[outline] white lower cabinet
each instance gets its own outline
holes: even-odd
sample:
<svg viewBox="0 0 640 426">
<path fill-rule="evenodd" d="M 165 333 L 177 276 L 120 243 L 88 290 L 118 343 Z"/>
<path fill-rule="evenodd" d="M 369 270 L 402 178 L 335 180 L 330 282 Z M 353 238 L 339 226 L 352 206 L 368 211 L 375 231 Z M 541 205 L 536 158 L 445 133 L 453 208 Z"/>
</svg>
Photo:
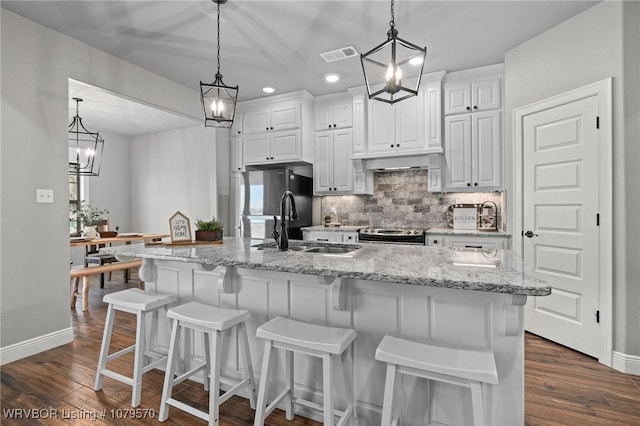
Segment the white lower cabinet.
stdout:
<svg viewBox="0 0 640 426">
<path fill-rule="evenodd" d="M 358 236 L 357 232 L 344 231 L 303 231 L 303 240 L 315 241 L 347 243 L 356 243 L 358 240 Z"/>
<path fill-rule="evenodd" d="M 466 236 L 444 235 L 427 235 L 427 245 L 434 246 L 439 246 L 458 249 L 481 249 L 485 250 L 498 249 L 504 249 L 508 248 L 508 236 L 493 236 L 489 237 L 481 236 Z"/>
</svg>

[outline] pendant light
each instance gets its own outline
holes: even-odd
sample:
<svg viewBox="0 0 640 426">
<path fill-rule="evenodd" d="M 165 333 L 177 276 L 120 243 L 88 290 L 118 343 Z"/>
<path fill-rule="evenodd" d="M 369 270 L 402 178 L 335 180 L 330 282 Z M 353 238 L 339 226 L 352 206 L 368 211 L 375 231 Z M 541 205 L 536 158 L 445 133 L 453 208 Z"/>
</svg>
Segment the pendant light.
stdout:
<svg viewBox="0 0 640 426">
<path fill-rule="evenodd" d="M 88 176 L 99 176 L 104 143 L 103 139 L 98 133 L 90 132 L 85 128 L 79 115 L 79 104 L 83 99 L 75 97 L 73 99 L 76 103 L 76 114 L 69 126 L 68 134 L 69 152 L 69 174 Z"/>
<path fill-rule="evenodd" d="M 394 0 L 391 0 L 391 13 L 390 28 L 387 34 L 387 40 L 360 56 L 369 99 L 373 99 L 391 104 L 417 95 L 426 57 L 427 50 L 398 37 L 398 32 L 395 27 L 394 6 Z M 383 81 L 383 77 L 385 82 L 382 88 L 372 90 L 371 83 L 375 84 L 379 81 Z"/>
<path fill-rule="evenodd" d="M 205 127 L 210 127 L 231 128 L 234 119 L 238 90 L 238 86 L 233 87 L 225 85 L 222 80 L 222 76 L 220 72 L 220 5 L 226 3 L 227 0 L 212 0 L 217 6 L 217 71 L 214 82 L 210 84 L 200 82 L 202 106 L 204 114 Z"/>
</svg>

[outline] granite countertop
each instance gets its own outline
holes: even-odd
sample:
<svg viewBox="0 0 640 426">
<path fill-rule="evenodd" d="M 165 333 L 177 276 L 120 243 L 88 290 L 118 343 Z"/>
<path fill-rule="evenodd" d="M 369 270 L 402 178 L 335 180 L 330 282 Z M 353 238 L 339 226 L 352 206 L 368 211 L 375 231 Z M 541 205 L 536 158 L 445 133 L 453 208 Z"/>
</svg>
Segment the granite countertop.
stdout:
<svg viewBox="0 0 640 426">
<path fill-rule="evenodd" d="M 322 225 L 317 226 L 303 227 L 300 229 L 303 231 L 327 231 L 350 232 L 356 232 L 360 229 L 364 228 L 366 226 L 362 225 L 360 226 L 342 225 L 338 227 L 333 226 L 331 227 L 326 227 Z"/>
<path fill-rule="evenodd" d="M 542 296 L 551 294 L 550 286 L 535 276 L 531 270 L 525 268 L 522 260 L 510 250 L 457 250 L 438 247 L 410 245 L 312 243 L 314 246 L 321 245 L 359 247 L 356 251 L 345 254 L 332 254 L 310 253 L 290 250 L 283 253 L 276 248 L 259 249 L 256 245 L 271 241 L 225 237 L 223 244 L 211 245 L 161 246 L 127 245 L 102 248 L 101 252 L 119 256 L 164 260 L 285 272 L 407 284 L 522 295 Z M 302 241 L 290 241 L 290 246 L 306 244 Z"/>
<path fill-rule="evenodd" d="M 455 230 L 452 228 L 431 228 L 426 231 L 426 235 L 441 235 L 464 236 L 472 236 L 495 237 L 511 237 L 511 234 L 503 231 L 491 231 L 469 230 Z"/>
</svg>

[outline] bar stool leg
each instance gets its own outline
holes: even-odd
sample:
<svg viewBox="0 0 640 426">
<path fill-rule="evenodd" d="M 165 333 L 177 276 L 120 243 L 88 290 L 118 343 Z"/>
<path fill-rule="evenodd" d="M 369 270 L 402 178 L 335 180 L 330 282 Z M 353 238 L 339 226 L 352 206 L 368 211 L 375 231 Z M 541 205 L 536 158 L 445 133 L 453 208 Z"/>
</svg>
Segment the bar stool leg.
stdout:
<svg viewBox="0 0 640 426">
<path fill-rule="evenodd" d="M 294 355 L 292 351 L 285 351 L 285 369 L 286 385 L 288 389 L 288 401 L 286 405 L 286 420 L 293 420 L 294 416 L 294 363 L 293 359 Z"/>
<path fill-rule="evenodd" d="M 131 406 L 135 408 L 140 404 L 142 386 L 142 377 L 144 366 L 144 359 L 146 332 L 145 333 L 146 321 L 146 316 L 144 312 L 140 311 L 137 314 L 137 320 L 136 337 L 134 361 L 133 382 L 132 401 Z"/>
<path fill-rule="evenodd" d="M 333 392 L 333 364 L 334 358 L 329 354 L 323 354 L 322 358 L 323 360 L 323 393 L 324 415 L 324 426 L 334 425 L 334 415 Z"/>
<path fill-rule="evenodd" d="M 98 391 L 102 389 L 104 376 L 103 376 L 102 372 L 105 368 L 107 363 L 108 354 L 114 321 L 115 311 L 112 304 L 109 304 L 104 328 L 99 360 L 97 368 L 96 381 L 95 379 L 94 390 Z"/>
<path fill-rule="evenodd" d="M 356 407 L 356 396 L 354 387 L 352 382 L 353 378 L 353 367 L 351 359 L 350 352 L 344 351 L 341 357 L 341 364 L 343 371 L 343 375 L 345 382 L 345 387 L 346 397 L 350 402 L 352 411 L 352 415 L 355 426 L 358 422 Z M 346 363 L 347 367 L 344 367 Z"/>
<path fill-rule="evenodd" d="M 220 385 L 220 367 L 222 350 L 221 346 L 221 333 L 217 331 L 211 335 L 210 350 L 213 357 L 211 364 L 212 368 L 210 373 L 209 396 L 209 405 L 210 409 L 209 418 L 209 426 L 217 426 L 219 421 L 219 407 Z"/>
<path fill-rule="evenodd" d="M 474 425 L 479 426 L 484 426 L 485 422 L 484 411 L 484 407 L 482 389 L 482 384 L 479 382 L 471 382 L 470 385 L 473 411 Z"/>
<path fill-rule="evenodd" d="M 203 375 L 204 390 L 209 392 L 210 388 L 211 361 L 210 342 L 210 337 L 208 332 L 203 332 L 204 347 L 205 357 L 205 367 Z"/>
<path fill-rule="evenodd" d="M 265 343 L 260 382 L 258 395 L 256 405 L 256 409 L 254 422 L 254 426 L 263 426 L 264 424 L 266 407 L 266 398 L 268 382 L 270 359 L 273 349 L 273 344 L 271 340 L 266 340 Z"/>
<path fill-rule="evenodd" d="M 383 402 L 382 418 L 381 425 L 384 426 L 390 426 L 392 418 L 392 411 L 393 397 L 395 385 L 396 371 L 396 365 L 388 362 L 385 382 L 385 386 Z"/>
<path fill-rule="evenodd" d="M 238 325 L 239 333 L 239 337 L 241 340 L 242 345 L 244 349 L 243 352 L 243 359 L 246 375 L 250 382 L 250 406 L 255 411 L 257 395 L 255 377 L 253 369 L 248 339 L 246 324 L 244 322 Z"/>
<path fill-rule="evenodd" d="M 179 357 L 178 344 L 180 332 L 179 321 L 174 319 L 172 327 L 168 357 L 166 371 L 164 380 L 163 389 L 160 406 L 160 410 L 158 419 L 161 423 L 167 420 L 169 413 L 169 404 L 167 404 L 167 400 L 171 398 L 174 379 L 174 374 L 177 361 Z"/>
</svg>

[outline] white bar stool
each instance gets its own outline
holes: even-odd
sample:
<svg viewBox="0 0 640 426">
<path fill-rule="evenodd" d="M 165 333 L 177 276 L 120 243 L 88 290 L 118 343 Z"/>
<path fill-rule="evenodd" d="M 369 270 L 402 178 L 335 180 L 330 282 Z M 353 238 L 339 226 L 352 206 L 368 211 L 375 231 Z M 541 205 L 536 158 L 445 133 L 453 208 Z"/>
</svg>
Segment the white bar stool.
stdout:
<svg viewBox="0 0 640 426">
<path fill-rule="evenodd" d="M 103 385 L 103 380 L 105 376 L 132 386 L 132 407 L 136 407 L 140 404 L 141 394 L 142 375 L 165 362 L 168 356 L 149 351 L 146 347 L 146 314 L 156 311 L 162 308 L 167 308 L 169 304 L 177 300 L 176 295 L 154 293 L 135 288 L 124 290 L 104 295 L 103 301 L 109 304 L 105 324 L 94 389 L 99 392 Z M 109 349 L 115 315 L 115 311 L 121 311 L 135 314 L 137 323 L 135 344 L 109 355 Z M 135 350 L 133 377 L 128 377 L 108 369 L 106 364 L 114 359 L 131 352 Z M 144 366 L 144 356 L 159 358 Z"/>
<path fill-rule="evenodd" d="M 246 386 L 249 391 L 251 408 L 255 408 L 256 396 L 256 389 L 254 375 L 249 349 L 246 322 L 252 314 L 245 310 L 226 309 L 195 302 L 189 302 L 170 309 L 167 316 L 173 320 L 169 352 L 158 419 L 162 422 L 167 420 L 169 413 L 169 405 L 176 407 L 193 415 L 207 421 L 209 425 L 219 425 L 219 406 Z M 182 328 L 187 328 L 202 331 L 204 336 L 205 359 L 204 363 L 182 374 L 174 379 L 176 363 L 179 356 L 178 346 Z M 242 352 L 245 370 L 245 378 L 239 382 L 221 377 L 222 333 L 236 326 L 239 332 L 239 338 L 244 348 Z M 171 398 L 173 387 L 202 370 L 205 371 L 204 389 L 209 391 L 209 413 L 204 412 L 175 399 Z M 232 385 L 230 389 L 220 396 L 220 382 Z"/>
<path fill-rule="evenodd" d="M 459 349 L 436 346 L 386 335 L 376 349 L 375 359 L 387 363 L 387 367 L 382 416 L 382 426 L 397 425 L 399 418 L 394 418 L 392 424 L 392 406 L 395 383 L 396 372 L 409 375 L 466 387 L 471 390 L 474 425 L 485 425 L 483 389 L 483 383 L 498 384 L 498 377 L 493 352 L 489 351 Z"/>
<path fill-rule="evenodd" d="M 340 416 L 337 425 L 343 425 L 352 416 L 357 425 L 357 415 L 355 407 L 355 395 L 352 388 L 351 374 L 343 374 L 347 393 L 351 401 L 344 411 L 334 410 L 333 393 L 333 363 L 338 360 L 343 361 L 342 357 L 357 335 L 356 330 L 311 324 L 282 317 L 276 317 L 257 328 L 256 336 L 265 340 L 265 346 L 254 426 L 263 426 L 266 418 L 276 407 L 278 403 L 286 397 L 289 399 L 286 405 L 286 419 L 293 420 L 294 414 L 294 403 L 323 411 L 324 415 L 324 426 L 334 425 L 334 415 Z M 323 359 L 323 406 L 294 396 L 294 382 L 293 351 Z M 269 383 L 270 361 L 274 349 L 285 349 L 286 380 L 287 386 L 268 406 L 266 403 L 266 394 Z"/>
</svg>

